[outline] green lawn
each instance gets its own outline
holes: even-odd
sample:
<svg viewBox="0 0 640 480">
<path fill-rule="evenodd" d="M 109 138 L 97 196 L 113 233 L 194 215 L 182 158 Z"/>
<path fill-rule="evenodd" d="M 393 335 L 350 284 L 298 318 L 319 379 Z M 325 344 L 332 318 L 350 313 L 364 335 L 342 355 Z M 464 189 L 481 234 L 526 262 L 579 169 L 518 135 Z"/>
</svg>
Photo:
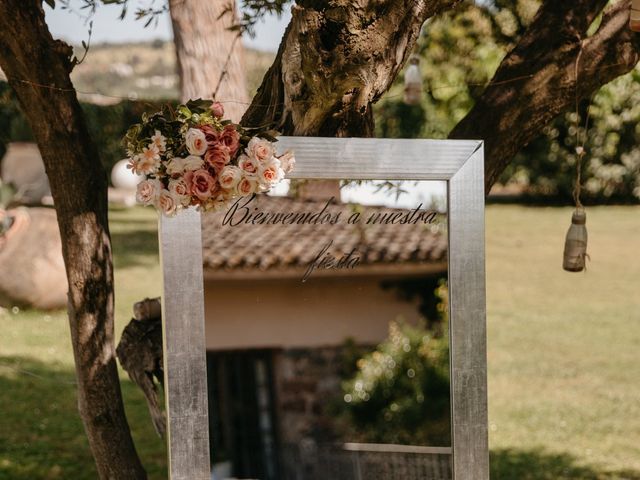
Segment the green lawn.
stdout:
<svg viewBox="0 0 640 480">
<path fill-rule="evenodd" d="M 570 209 L 491 206 L 487 212 L 487 254 L 490 438 L 495 461 L 493 479 L 640 478 L 640 257 L 640 207 L 604 207 L 588 209 L 589 252 L 591 257 L 587 273 L 568 273 L 561 269 L 563 242 L 570 220 Z"/>
<path fill-rule="evenodd" d="M 38 480 L 42 479 L 91 480 L 97 478 L 84 433 L 76 408 L 73 361 L 66 312 L 45 313 L 34 311 L 22 311 L 0 315 L 0 480 Z M 161 290 L 161 282 L 157 251 L 156 214 L 150 209 L 137 208 L 132 210 L 112 210 L 110 215 L 115 257 L 116 295 L 116 331 L 120 333 L 131 317 L 132 304 L 146 296 L 158 296 Z M 138 450 L 151 479 L 166 479 L 165 445 L 153 430 L 142 393 L 122 371 L 123 389 L 127 414 Z"/>
<path fill-rule="evenodd" d="M 591 208 L 588 212 L 591 262 L 587 273 L 569 274 L 560 269 L 564 235 L 569 224 L 570 210 L 493 206 L 487 209 L 487 250 L 489 349 L 490 429 L 493 479 L 510 480 L 609 479 L 640 479 L 640 260 L 636 254 L 640 243 L 640 207 Z M 88 480 L 96 477 L 80 420 L 76 414 L 73 365 L 65 313 L 20 312 L 0 315 L 0 480 L 55 479 Z M 129 321 L 132 302 L 160 293 L 160 274 L 157 262 L 156 218 L 154 211 L 138 208 L 129 211 L 113 210 L 111 214 L 116 270 L 117 332 Z M 166 479 L 165 447 L 152 429 L 142 394 L 122 375 L 127 412 L 141 457 L 152 479 Z"/>
</svg>

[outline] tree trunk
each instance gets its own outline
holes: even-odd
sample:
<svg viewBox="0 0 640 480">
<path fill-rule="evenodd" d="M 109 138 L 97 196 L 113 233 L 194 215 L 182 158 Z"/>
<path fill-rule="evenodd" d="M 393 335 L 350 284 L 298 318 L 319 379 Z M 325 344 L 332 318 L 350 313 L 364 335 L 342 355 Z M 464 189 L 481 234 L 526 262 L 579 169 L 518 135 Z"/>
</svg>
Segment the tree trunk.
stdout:
<svg viewBox="0 0 640 480">
<path fill-rule="evenodd" d="M 604 0 L 574 0 L 570 1 L 546 0 L 517 46 L 504 59 L 491 82 L 473 108 L 451 133 L 450 137 L 481 139 L 485 140 L 485 183 L 487 192 L 518 151 L 542 133 L 543 128 L 562 112 L 575 108 L 576 100 L 589 97 L 603 85 L 633 69 L 638 61 L 640 50 L 640 35 L 632 33 L 628 27 L 630 0 L 624 0 L 615 4 L 606 12 L 596 33 L 587 38 L 587 29 L 608 2 Z"/>
<path fill-rule="evenodd" d="M 373 132 L 372 106 L 391 85 L 413 46 L 422 25 L 428 18 L 455 6 L 456 0 L 435 0 L 414 2 L 361 0 L 354 2 L 339 0 L 328 2 L 301 0 L 293 9 L 293 15 L 275 60 L 242 120 L 244 126 L 269 126 L 289 135 L 346 136 L 371 136 Z M 559 114 L 575 106 L 575 64 L 580 54 L 577 91 L 579 99 L 587 97 L 611 80 L 631 70 L 637 63 L 640 50 L 640 35 L 632 33 L 628 27 L 630 0 L 623 0 L 612 7 L 593 36 L 587 38 L 586 31 L 608 2 L 604 0 L 578 0 L 570 1 L 546 0 L 520 42 L 501 64 L 494 78 L 472 110 L 452 131 L 451 138 L 484 139 L 485 147 L 487 192 L 519 149 L 541 134 L 543 128 Z"/>
<path fill-rule="evenodd" d="M 287 135 L 346 136 L 373 136 L 372 106 L 391 85 L 413 47 L 426 19 L 453 6 L 458 0 L 405 1 L 401 0 L 339 0 L 327 1 L 299 0 L 292 10 L 293 14 L 274 63 L 267 73 L 257 94 L 242 120 L 243 125 L 251 127 L 269 125 Z"/>
<path fill-rule="evenodd" d="M 181 87 L 182 101 L 200 98 L 214 98 L 224 104 L 226 117 L 238 122 L 249 102 L 244 69 L 243 45 L 237 31 L 227 29 L 233 24 L 235 16 L 235 0 L 169 0 Z"/>
<path fill-rule="evenodd" d="M 107 182 L 95 146 L 90 140 L 82 111 L 68 75 L 73 65 L 70 61 L 71 47 L 52 38 L 45 23 L 41 0 L 0 0 L 0 64 L 17 96 L 40 148 L 50 182 L 56 209 L 69 288 L 68 309 L 78 385 L 78 404 L 100 479 L 145 479 L 146 475 L 137 455 L 126 420 L 121 394 L 114 349 L 112 253 L 107 218 Z"/>
</svg>

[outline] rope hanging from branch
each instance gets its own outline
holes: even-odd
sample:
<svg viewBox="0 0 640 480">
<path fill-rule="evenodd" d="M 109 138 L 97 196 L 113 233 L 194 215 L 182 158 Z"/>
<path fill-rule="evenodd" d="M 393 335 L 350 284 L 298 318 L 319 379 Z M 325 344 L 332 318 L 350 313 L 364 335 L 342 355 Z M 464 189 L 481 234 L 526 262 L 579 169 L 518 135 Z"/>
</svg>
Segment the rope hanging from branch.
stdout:
<svg viewBox="0 0 640 480">
<path fill-rule="evenodd" d="M 579 122 L 580 118 L 579 99 L 579 63 L 582 53 L 582 49 L 576 58 L 575 71 L 575 102 L 576 110 L 575 115 L 576 143 L 576 175 L 573 196 L 576 209 L 572 214 L 571 225 L 567 233 L 565 241 L 563 260 L 563 269 L 572 272 L 578 272 L 586 269 L 586 259 L 589 258 L 587 252 L 587 244 L 588 236 L 586 226 L 586 212 L 581 202 L 581 174 L 583 159 L 586 153 L 585 148 L 588 130 L 590 102 L 587 108 L 582 144 L 580 141 L 580 133 Z"/>
</svg>

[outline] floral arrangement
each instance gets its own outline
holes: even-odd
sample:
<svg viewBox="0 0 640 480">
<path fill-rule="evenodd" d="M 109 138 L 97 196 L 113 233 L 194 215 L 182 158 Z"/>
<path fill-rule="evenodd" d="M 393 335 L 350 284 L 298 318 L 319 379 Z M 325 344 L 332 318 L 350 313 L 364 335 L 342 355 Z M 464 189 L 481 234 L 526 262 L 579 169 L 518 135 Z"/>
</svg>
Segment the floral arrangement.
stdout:
<svg viewBox="0 0 640 480">
<path fill-rule="evenodd" d="M 292 170 L 295 160 L 291 152 L 277 157 L 274 144 L 276 140 L 271 132 L 246 129 L 227 120 L 223 120 L 224 110 L 221 103 L 198 99 L 172 109 L 168 105 L 156 114 L 143 114 L 142 123 L 131 126 L 123 140 L 129 159 L 129 168 L 145 178 L 137 186 L 137 200 L 144 205 L 152 205 L 167 216 L 172 216 L 182 209 L 191 206 L 204 210 L 222 209 L 233 199 L 267 191 L 283 179 L 285 174 Z"/>
</svg>

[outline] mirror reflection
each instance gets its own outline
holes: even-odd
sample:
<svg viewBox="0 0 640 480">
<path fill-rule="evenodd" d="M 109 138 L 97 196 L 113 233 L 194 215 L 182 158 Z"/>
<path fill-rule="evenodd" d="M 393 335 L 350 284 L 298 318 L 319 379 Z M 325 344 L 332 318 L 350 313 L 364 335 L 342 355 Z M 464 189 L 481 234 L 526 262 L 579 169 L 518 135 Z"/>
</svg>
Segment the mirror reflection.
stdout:
<svg viewBox="0 0 640 480">
<path fill-rule="evenodd" d="M 451 457 L 447 281 L 446 185 L 442 182 L 305 180 L 292 183 L 270 194 L 240 199 L 227 210 L 203 215 L 203 238 L 206 334 L 212 474 L 216 480 L 229 478 L 270 480 L 283 479 L 449 479 Z"/>
</svg>

